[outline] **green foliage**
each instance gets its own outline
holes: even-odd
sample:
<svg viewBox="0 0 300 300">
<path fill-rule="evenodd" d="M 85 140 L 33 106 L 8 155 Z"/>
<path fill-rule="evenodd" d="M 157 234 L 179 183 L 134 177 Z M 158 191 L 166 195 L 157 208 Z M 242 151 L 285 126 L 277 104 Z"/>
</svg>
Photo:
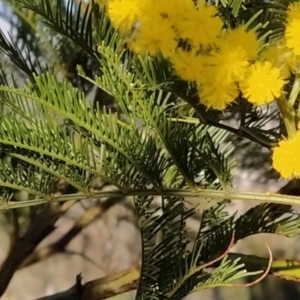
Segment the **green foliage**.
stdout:
<svg viewBox="0 0 300 300">
<path fill-rule="evenodd" d="M 6 1 L 24 24 L 25 38 L 20 31 L 16 41 L 0 34 L 0 47 L 7 59 L 26 75 L 26 82 L 21 85 L 1 71 L 0 99 L 3 109 L 0 119 L 0 146 L 3 163 L 0 171 L 1 207 L 12 208 L 40 204 L 39 199 L 50 201 L 75 200 L 73 196 L 58 199 L 53 193 L 53 184 L 59 179 L 74 187 L 81 197 L 89 197 L 98 193 L 93 184 L 98 178 L 117 187 L 122 194 L 132 196 L 137 209 L 142 239 L 142 262 L 141 279 L 136 299 L 179 299 L 192 292 L 210 287 L 226 285 L 238 278 L 258 273 L 246 271 L 243 264 L 226 256 L 213 271 L 205 267 L 223 255 L 232 243 L 251 235 L 266 232 L 291 236 L 299 233 L 299 216 L 288 207 L 272 204 L 262 204 L 254 207 L 240 217 L 224 212 L 231 199 L 232 180 L 235 163 L 233 157 L 234 145 L 227 141 L 234 133 L 270 149 L 282 134 L 282 125 L 267 130 L 264 125 L 278 117 L 268 106 L 265 111 L 247 104 L 243 99 L 238 99 L 232 111 L 240 116 L 240 128 L 236 129 L 222 123 L 223 114 L 199 105 L 195 96 L 195 88 L 183 82 L 173 75 L 171 67 L 163 57 L 134 56 L 111 26 L 105 15 L 95 3 L 85 6 L 82 2 L 78 7 L 73 1 L 63 2 L 21 0 L 17 2 Z M 199 229 L 195 240 L 190 240 L 186 220 L 196 214 L 196 207 L 188 208 L 185 197 L 203 190 L 208 190 L 207 196 L 196 198 L 203 206 Z M 119 109 L 117 114 L 107 109 L 95 110 L 89 104 L 87 93 L 93 87 L 97 87 L 113 97 Z M 243 8 L 241 1 L 221 2 L 225 6 L 224 19 L 229 14 L 232 22 L 244 21 L 234 19 Z M 12 197 L 16 190 L 27 191 L 33 198 L 17 204 Z M 211 190 L 224 191 L 222 199 L 208 207 Z M 154 205 L 154 195 L 159 195 L 162 199 L 158 207 Z M 280 27 L 275 21 L 273 25 L 275 34 L 280 33 Z M 260 26 L 262 37 L 269 29 L 265 26 Z M 47 60 L 54 53 L 54 60 Z M 71 52 L 73 57 L 65 61 Z M 79 72 L 74 76 L 75 67 Z M 182 106 L 187 112 L 182 113 Z"/>
</svg>

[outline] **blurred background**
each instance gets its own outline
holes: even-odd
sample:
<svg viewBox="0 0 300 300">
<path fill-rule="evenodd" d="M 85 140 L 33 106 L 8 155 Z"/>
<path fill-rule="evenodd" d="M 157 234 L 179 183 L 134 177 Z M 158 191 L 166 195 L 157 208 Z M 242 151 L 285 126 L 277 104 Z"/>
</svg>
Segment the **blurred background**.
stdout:
<svg viewBox="0 0 300 300">
<path fill-rule="evenodd" d="M 135 209 L 130 199 L 94 199 L 89 201 L 83 200 L 75 205 L 62 217 L 56 223 L 57 229 L 44 240 L 38 248 L 47 250 L 34 260 L 26 261 L 23 265 L 15 274 L 2 300 L 31 300 L 65 290 L 74 285 L 76 275 L 81 272 L 84 282 L 104 276 L 109 275 L 139 264 L 141 251 L 140 247 L 141 242 Z M 113 100 L 101 91 L 94 88 L 76 77 L 76 65 L 80 64 L 91 69 L 90 75 L 97 74 L 97 65 L 91 68 L 91 62 L 86 54 L 64 38 L 49 31 L 42 26 L 38 17 L 21 8 L 17 1 L 2 0 L 0 4 L 0 27 L 3 33 L 0 39 L 1 48 L 6 42 L 5 37 L 17 45 L 26 58 L 27 51 L 32 59 L 33 65 L 37 64 L 34 58 L 38 58 L 57 70 L 58 76 L 64 76 L 86 93 L 91 100 L 91 106 L 98 102 L 99 106 L 107 105 L 115 110 Z M 268 151 L 253 143 L 233 137 L 230 139 L 236 144 L 236 150 L 234 154 L 238 162 L 234 183 L 236 189 L 241 191 L 276 192 L 286 185 L 270 167 L 270 155 Z M 272 278 L 268 278 L 252 288 L 224 288 L 204 291 L 190 296 L 186 299 L 225 300 L 229 299 L 250 300 L 292 300 L 300 299 L 300 290 L 298 284 Z M 264 235 L 265 239 L 271 248 L 275 258 L 300 259 L 299 252 L 300 243 L 298 238 L 289 239 L 272 235 Z M 12 217 L 9 212 L 0 212 L 0 261 L 4 260 L 9 250 L 12 230 Z M 234 251 L 268 257 L 268 252 L 260 237 L 254 236 L 240 242 L 235 246 Z M 26 75 L 12 64 L 9 51 L 7 55 L 1 54 L 0 63 L 4 66 L 8 74 L 12 73 L 20 84 L 26 79 Z M 93 207 L 102 208 L 70 238 L 58 247 L 55 241 L 67 235 L 83 216 L 94 212 Z M 235 201 L 227 208 L 233 212 L 238 211 L 240 215 L 251 206 L 258 204 Z M 134 299 L 134 291 L 112 298 L 125 300 Z M 300 188 L 297 184 L 285 188 L 285 193 L 296 193 Z M 192 219 L 188 224 L 193 231 L 197 229 L 197 219 Z M 230 118 L 226 121 L 234 127 L 236 122 L 234 118 Z M 114 189 L 110 186 L 104 186 L 106 190 Z M 57 5 L 55 0 L 52 5 Z"/>
</svg>

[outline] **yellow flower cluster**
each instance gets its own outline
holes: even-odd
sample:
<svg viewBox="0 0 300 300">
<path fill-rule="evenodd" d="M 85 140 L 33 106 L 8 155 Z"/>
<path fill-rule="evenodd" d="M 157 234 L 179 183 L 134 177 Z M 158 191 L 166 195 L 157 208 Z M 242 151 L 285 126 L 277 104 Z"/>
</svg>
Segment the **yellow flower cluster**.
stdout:
<svg viewBox="0 0 300 300">
<path fill-rule="evenodd" d="M 170 61 L 176 74 L 182 79 L 193 83 L 197 86 L 200 102 L 210 108 L 223 110 L 241 95 L 254 105 L 261 105 L 266 104 L 282 96 L 284 84 L 291 74 L 296 72 L 300 65 L 300 2 L 294 2 L 288 6 L 285 32 L 283 38 L 275 44 L 262 47 L 257 36 L 256 32 L 242 25 L 234 29 L 225 28 L 217 8 L 212 5 L 207 5 L 205 0 L 196 1 L 187 0 L 97 0 L 106 3 L 107 12 L 113 26 L 119 30 L 121 34 L 129 36 L 129 45 L 134 52 L 138 54 L 147 53 L 151 55 L 162 54 Z M 300 161 L 299 157 L 300 141 L 300 128 L 296 135 L 280 142 L 273 150 L 273 166 L 283 177 L 288 178 L 292 176 L 300 177 Z"/>
<path fill-rule="evenodd" d="M 283 178 L 290 178 L 293 176 L 300 177 L 300 151 L 299 153 L 300 145 L 300 130 L 298 130 L 296 134 L 291 138 L 286 140 L 282 140 L 277 147 L 273 148 L 273 165 L 274 169 L 278 171 Z"/>
<path fill-rule="evenodd" d="M 224 25 L 216 7 L 212 5 L 207 5 L 205 0 L 197 1 L 197 5 L 191 0 L 107 0 L 107 13 L 114 27 L 122 33 L 130 36 L 129 45 L 135 53 L 140 54 L 147 52 L 150 56 L 160 53 L 170 60 L 177 75 L 184 80 L 194 82 L 197 87 L 200 101 L 209 108 L 223 110 L 241 94 L 250 102 L 256 105 L 266 104 L 281 96 L 286 79 L 295 68 L 296 64 L 295 56 L 300 54 L 300 20 L 299 16 L 300 8 L 299 3 L 292 4 L 289 9 L 287 18 L 288 22 L 284 39 L 279 46 L 272 46 L 261 52 L 261 46 L 255 31 L 250 30 L 243 25 L 235 29 L 224 29 Z M 183 44 L 188 47 L 179 46 Z"/>
<path fill-rule="evenodd" d="M 223 25 L 222 20 L 217 16 L 217 9 L 213 6 L 206 6 L 205 1 L 202 0 L 197 9 L 192 0 L 168 0 L 164 1 L 156 0 L 108 0 L 107 7 L 108 14 L 113 26 L 123 33 L 133 32 L 133 36 L 131 46 L 135 52 L 140 53 L 146 51 L 151 55 L 161 52 L 168 57 L 177 46 L 180 39 L 187 41 L 192 45 L 199 46 L 199 45 L 208 46 L 215 40 Z"/>
<path fill-rule="evenodd" d="M 285 32 L 286 43 L 287 47 L 293 51 L 295 55 L 300 56 L 300 29 L 299 31 L 300 25 L 300 3 L 298 2 L 293 2 L 289 7 L 289 9 L 287 15 L 287 24 Z"/>
<path fill-rule="evenodd" d="M 300 2 L 294 2 L 289 5 L 287 12 L 286 25 L 285 33 L 283 39 L 276 45 L 270 47 L 265 53 L 266 60 L 279 69 L 282 77 L 286 78 L 290 77 L 291 73 L 299 72 L 300 62 Z M 279 142 L 279 144 L 273 150 L 273 166 L 280 174 L 284 178 L 290 178 L 293 176 L 300 178 L 300 156 L 299 152 L 300 146 L 300 124 L 299 124 L 297 133 L 292 136 Z"/>
<path fill-rule="evenodd" d="M 287 21 L 284 37 L 278 42 L 274 45 L 270 45 L 264 53 L 264 58 L 272 64 L 272 66 L 279 68 L 282 77 L 287 78 L 293 73 L 294 73 L 299 66 L 300 60 L 300 32 L 299 28 L 300 24 L 300 2 L 293 2 L 288 8 L 286 21 Z"/>
</svg>

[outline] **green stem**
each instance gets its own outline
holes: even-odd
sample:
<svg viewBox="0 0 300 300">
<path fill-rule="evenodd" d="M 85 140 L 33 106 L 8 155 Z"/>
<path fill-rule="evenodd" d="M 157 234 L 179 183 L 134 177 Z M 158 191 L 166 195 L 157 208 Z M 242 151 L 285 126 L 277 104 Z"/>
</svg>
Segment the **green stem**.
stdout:
<svg viewBox="0 0 300 300">
<path fill-rule="evenodd" d="M 287 132 L 289 138 L 292 138 L 296 133 L 295 118 L 295 114 L 294 110 L 292 106 L 287 100 L 284 96 L 281 97 L 277 99 L 277 104 L 280 111 L 282 115 L 283 121 L 285 125 Z"/>
<path fill-rule="evenodd" d="M 250 135 L 258 144 L 262 145 L 266 145 L 270 146 L 267 148 L 270 149 L 270 147 L 274 147 L 278 144 L 277 143 L 270 141 L 269 141 L 262 136 L 255 134 L 255 130 L 251 131 L 250 129 L 246 127 L 241 125 L 240 128 L 241 131 L 246 133 L 248 137 L 248 139 Z"/>
<path fill-rule="evenodd" d="M 184 95 L 174 91 L 170 89 L 163 89 L 166 91 L 172 93 L 178 97 L 191 105 L 197 114 L 199 119 L 198 123 L 211 126 L 218 128 L 220 128 L 228 131 L 238 136 L 246 138 L 268 149 L 272 147 L 277 146 L 274 143 L 267 140 L 262 137 L 259 137 L 250 132 L 246 132 L 245 128 L 242 127 L 238 129 L 231 127 L 220 122 L 206 117 L 198 106 L 193 103 L 188 97 Z M 194 118 L 188 117 L 185 117 L 180 119 L 179 121 L 183 122 L 192 123 L 196 123 L 196 121 L 191 119 L 195 119 Z M 175 119 L 177 118 L 173 118 L 173 120 Z"/>
<path fill-rule="evenodd" d="M 247 201 L 258 201 L 266 203 L 276 203 L 290 205 L 296 205 L 300 206 L 300 197 L 295 196 L 291 196 L 273 193 L 261 193 L 239 192 L 230 192 L 221 190 L 199 189 L 197 191 L 176 189 L 167 189 L 160 192 L 153 189 L 146 189 L 142 190 L 133 190 L 126 193 L 123 193 L 119 191 L 95 191 L 90 193 L 89 197 L 92 198 L 118 197 L 131 196 L 161 196 L 178 197 L 201 198 L 209 198 L 219 200 L 227 199 Z M 12 201 L 6 204 L 0 203 L 0 210 L 15 208 L 26 207 L 49 203 L 49 200 L 42 198 L 35 199 L 18 202 L 14 202 Z M 51 201 L 54 202 L 60 202 L 73 201 L 87 199 L 87 196 L 81 193 L 75 193 L 77 194 L 62 195 L 57 197 L 53 197 Z M 202 201 L 200 198 L 198 202 Z"/>
<path fill-rule="evenodd" d="M 300 90 L 300 72 L 297 72 L 295 76 L 295 80 L 293 85 L 292 90 L 289 96 L 288 103 L 292 106 L 294 106 L 295 103 L 299 94 Z M 300 105 L 298 108 L 299 109 Z"/>
</svg>

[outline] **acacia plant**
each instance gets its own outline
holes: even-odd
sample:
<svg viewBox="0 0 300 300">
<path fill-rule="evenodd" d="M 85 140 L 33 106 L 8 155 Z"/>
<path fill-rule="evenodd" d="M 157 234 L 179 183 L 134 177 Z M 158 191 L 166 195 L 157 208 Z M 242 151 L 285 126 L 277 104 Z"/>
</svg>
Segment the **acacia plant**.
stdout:
<svg viewBox="0 0 300 300">
<path fill-rule="evenodd" d="M 122 273 L 82 284 L 79 276 L 74 287 L 50 299 L 99 299 L 137 288 L 136 299 L 180 299 L 193 292 L 221 286 L 237 286 L 236 279 L 256 275 L 252 285 L 270 274 L 298 281 L 297 268 L 288 268 L 292 261 L 275 261 L 272 256 L 261 258 L 230 252 L 232 245 L 253 234 L 270 233 L 292 237 L 300 233 L 300 217 L 291 206 L 300 204 L 300 197 L 266 193 L 241 193 L 232 184 L 235 168 L 233 136 L 254 142 L 268 150 L 275 170 L 284 178 L 300 177 L 300 127 L 299 123 L 300 109 L 299 97 L 300 85 L 300 1 L 251 2 L 236 0 L 226 0 L 211 2 L 187 0 L 117 0 L 80 2 L 74 1 L 26 0 L 6 1 L 17 21 L 18 33 L 9 37 L 0 33 L 1 62 L 0 89 L 1 116 L 0 145 L 2 162 L 0 171 L 1 209 L 11 211 L 15 221 L 15 238 L 10 251 L 0 270 L 0 295 L 4 293 L 14 273 L 19 268 L 34 261 L 35 249 L 44 238 L 53 231 L 55 222 L 75 203 L 84 199 L 110 197 L 118 198 L 131 197 L 138 215 L 142 245 L 141 266 Z M 225 211 L 232 200 L 261 202 L 240 216 Z M 201 212 L 198 233 L 191 239 L 185 220 L 198 214 L 200 206 Z M 240 127 L 231 127 L 226 120 L 229 116 L 237 118 Z M 112 192 L 101 191 L 107 183 L 116 188 Z M 89 93 L 96 88 L 96 97 L 91 105 Z M 25 220 L 20 231 L 20 216 Z M 93 217 L 102 214 L 100 208 Z M 70 242 L 69 235 L 62 244 Z M 75 228 L 72 237 L 81 229 Z M 161 201 L 153 203 L 158 196 Z"/>
</svg>

